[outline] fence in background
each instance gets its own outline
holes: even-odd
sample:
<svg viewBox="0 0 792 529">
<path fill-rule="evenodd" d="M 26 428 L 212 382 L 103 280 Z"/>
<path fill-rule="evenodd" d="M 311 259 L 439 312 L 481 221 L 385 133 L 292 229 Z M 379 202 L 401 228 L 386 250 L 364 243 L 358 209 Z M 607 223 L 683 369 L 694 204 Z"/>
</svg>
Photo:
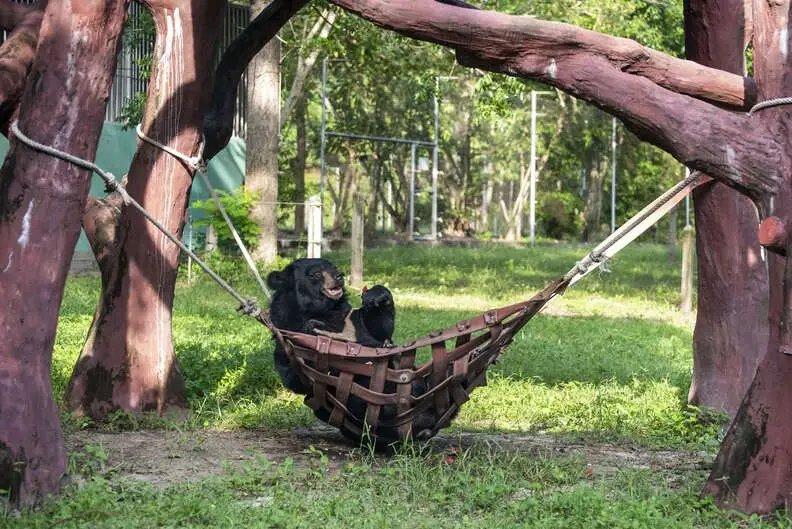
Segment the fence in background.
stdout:
<svg viewBox="0 0 792 529">
<path fill-rule="evenodd" d="M 124 107 L 130 99 L 140 93 L 147 93 L 148 83 L 142 61 L 151 55 L 154 45 L 153 39 L 143 39 L 133 43 L 125 36 L 118 58 L 115 76 L 106 108 L 105 121 L 121 122 Z M 225 10 L 223 23 L 219 33 L 214 66 L 218 64 L 223 52 L 250 22 L 250 8 L 234 4 L 228 4 Z M 234 134 L 242 138 L 246 136 L 246 123 L 245 118 L 247 105 L 246 76 L 244 74 L 237 89 L 233 128 Z M 146 8 L 136 0 L 130 3 L 126 31 L 128 33 L 144 33 L 144 22 L 142 15 Z M 9 0 L 15 3 L 24 4 L 31 4 L 38 0 Z M 2 30 L 2 42 L 7 38 L 7 32 Z"/>
<path fill-rule="evenodd" d="M 123 108 L 128 100 L 139 93 L 146 93 L 148 89 L 148 81 L 145 77 L 145 69 L 140 62 L 150 56 L 154 46 L 154 39 L 138 39 L 137 43 L 132 43 L 126 37 L 118 58 L 116 71 L 107 106 L 105 120 L 113 122 L 122 122 Z M 218 64 L 223 52 L 248 24 L 250 20 L 249 8 L 229 3 L 225 10 L 223 23 L 219 33 L 214 66 Z M 246 127 L 245 117 L 247 104 L 246 77 L 244 74 L 237 90 L 234 118 L 234 134 L 245 139 Z M 130 4 L 126 32 L 144 32 L 144 21 L 141 15 L 146 10 L 137 0 Z M 27 3 L 33 0 L 23 0 Z"/>
</svg>

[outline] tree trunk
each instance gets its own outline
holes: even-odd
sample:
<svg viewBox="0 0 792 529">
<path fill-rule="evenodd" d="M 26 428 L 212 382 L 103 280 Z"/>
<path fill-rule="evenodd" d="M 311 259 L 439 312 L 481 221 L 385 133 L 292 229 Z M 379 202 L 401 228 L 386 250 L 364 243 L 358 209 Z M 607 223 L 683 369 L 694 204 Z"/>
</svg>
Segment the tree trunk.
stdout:
<svg viewBox="0 0 792 529">
<path fill-rule="evenodd" d="M 724 440 L 704 492 L 712 494 L 719 505 L 744 511 L 763 513 L 789 504 L 792 498 L 792 429 L 789 419 L 789 404 L 792 399 L 792 323 L 792 260 L 768 251 L 769 291 L 769 337 L 767 351 L 761 360 L 750 387 Z M 755 2 L 752 20 L 756 21 L 754 43 L 755 72 L 760 80 L 760 99 L 765 100 L 784 96 L 792 91 L 792 79 L 788 77 L 787 51 L 789 45 L 788 24 L 789 1 L 775 3 Z M 786 181 L 774 198 L 775 215 L 780 217 L 785 226 L 791 226 L 792 196 L 789 185 L 792 151 L 787 130 L 789 107 L 763 109 L 758 117 L 777 135 L 786 140 L 785 158 L 782 165 Z M 792 256 L 792 249 L 787 241 L 786 256 Z M 747 329 L 746 324 L 751 325 L 752 321 L 740 323 L 740 329 Z"/>
<path fill-rule="evenodd" d="M 489 231 L 489 206 L 492 194 L 492 185 L 489 179 L 486 179 L 482 185 L 481 212 L 481 227 L 478 229 L 481 233 Z"/>
<path fill-rule="evenodd" d="M 597 160 L 596 153 L 589 153 L 586 162 L 586 171 L 589 177 L 588 180 L 587 193 L 584 206 L 584 229 L 582 238 L 585 242 L 589 242 L 597 238 L 600 233 L 600 227 L 604 194 L 603 189 L 607 166 L 607 158 L 602 158 Z"/>
<path fill-rule="evenodd" d="M 58 315 L 69 264 L 79 235 L 81 218 L 90 185 L 91 172 L 14 142 L 0 173 L 0 245 L 4 255 L 0 259 L 0 432 L 0 490 L 16 506 L 31 505 L 59 491 L 61 478 L 66 470 L 66 455 L 56 406 L 52 394 L 50 369 Z M 30 73 L 36 81 L 25 90 L 19 113 L 20 130 L 35 140 L 84 159 L 94 160 L 127 7 L 122 0 L 87 3 L 50 2 L 41 28 L 38 51 Z"/>
<path fill-rule="evenodd" d="M 371 240 L 376 236 L 378 215 L 378 207 L 380 204 L 377 198 L 379 193 L 378 191 L 381 184 L 381 178 L 382 168 L 380 162 L 375 160 L 369 166 L 369 192 L 365 201 L 367 204 L 367 210 L 365 214 L 364 231 L 365 240 Z"/>
<path fill-rule="evenodd" d="M 259 194 L 259 200 L 252 210 L 251 216 L 261 230 L 258 242 L 253 254 L 254 258 L 265 263 L 272 263 L 277 257 L 278 229 L 277 225 L 278 175 L 278 144 L 280 124 L 280 42 L 275 38 L 265 45 L 248 65 L 248 89 L 246 175 L 245 187 Z M 270 0 L 252 0 L 251 5 L 251 14 L 254 18 L 269 4 Z"/>
<path fill-rule="evenodd" d="M 696 228 L 698 275 L 698 292 L 697 317 L 693 343 L 694 363 L 689 399 L 691 404 L 712 408 L 734 417 L 767 345 L 767 308 L 768 290 L 765 264 L 761 258 L 757 236 L 758 214 L 751 200 L 720 183 L 713 182 L 697 189 L 693 193 Z M 716 3 L 705 0 L 685 0 L 686 51 L 689 58 L 702 64 L 739 74 L 744 74 L 744 17 L 743 0 L 722 0 Z"/>
<path fill-rule="evenodd" d="M 109 251 L 113 256 L 102 269 L 103 289 L 91 328 L 67 389 L 67 403 L 73 411 L 100 420 L 118 408 L 134 413 L 153 411 L 164 413 L 167 408 L 186 406 L 185 386 L 174 354 L 171 325 L 172 308 L 178 263 L 179 249 L 135 210 L 123 208 L 116 236 Z M 190 0 L 170 0 L 159 2 L 151 0 L 150 5 L 157 31 L 148 101 L 142 129 L 146 135 L 186 155 L 193 155 L 199 146 L 202 117 L 208 103 L 214 42 L 225 1 L 195 3 Z M 178 237 L 182 233 L 193 171 L 172 156 L 146 143 L 141 143 L 130 167 L 128 193 Z"/>
<path fill-rule="evenodd" d="M 295 191 L 294 200 L 297 204 L 295 208 L 295 232 L 299 237 L 305 230 L 305 173 L 307 157 L 307 130 L 306 123 L 307 101 L 305 97 L 300 97 L 295 107 L 295 118 L 297 141 L 297 151 L 294 163 L 294 169 L 293 174 L 295 185 Z"/>
</svg>

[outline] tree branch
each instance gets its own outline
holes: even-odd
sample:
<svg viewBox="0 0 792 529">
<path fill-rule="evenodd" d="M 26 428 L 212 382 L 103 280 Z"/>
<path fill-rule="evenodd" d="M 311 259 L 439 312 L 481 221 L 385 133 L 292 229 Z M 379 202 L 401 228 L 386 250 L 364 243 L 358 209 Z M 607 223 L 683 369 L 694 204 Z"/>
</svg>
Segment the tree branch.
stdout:
<svg viewBox="0 0 792 529">
<path fill-rule="evenodd" d="M 297 68 L 288 96 L 281 111 L 280 124 L 281 130 L 287 121 L 297 101 L 302 95 L 305 87 L 305 83 L 313 68 L 318 58 L 320 52 L 320 48 L 316 47 L 305 58 L 300 57 L 298 61 Z M 326 39 L 333 26 L 336 15 L 335 11 L 326 10 L 321 12 L 319 18 L 311 30 L 306 41 L 311 42 L 318 34 L 320 39 Z"/>
<path fill-rule="evenodd" d="M 736 75 L 672 57 L 644 47 L 633 41 L 601 34 L 566 24 L 539 20 L 531 17 L 456 7 L 429 0 L 331 0 L 337 5 L 377 24 L 410 37 L 455 48 L 459 62 L 464 65 L 541 81 L 589 102 L 618 117 L 639 137 L 662 148 L 693 169 L 698 169 L 757 199 L 775 191 L 779 181 L 781 146 L 771 132 L 757 120 L 693 98 L 744 108 L 753 102 L 753 82 Z"/>
<path fill-rule="evenodd" d="M 227 145 L 233 131 L 234 104 L 239 81 L 249 62 L 276 34 L 287 21 L 309 1 L 307 0 L 273 0 L 245 29 L 231 44 L 224 53 L 216 71 L 215 81 L 209 110 L 203 119 L 203 133 L 205 141 L 204 157 L 208 161 Z"/>
<path fill-rule="evenodd" d="M 28 74 L 34 59 L 38 42 L 39 31 L 46 2 L 40 2 L 31 6 L 14 3 L 4 0 L 0 2 L 0 27 L 11 32 L 7 39 L 0 46 L 0 131 L 7 135 L 9 124 L 17 108 L 26 84 Z"/>
</svg>

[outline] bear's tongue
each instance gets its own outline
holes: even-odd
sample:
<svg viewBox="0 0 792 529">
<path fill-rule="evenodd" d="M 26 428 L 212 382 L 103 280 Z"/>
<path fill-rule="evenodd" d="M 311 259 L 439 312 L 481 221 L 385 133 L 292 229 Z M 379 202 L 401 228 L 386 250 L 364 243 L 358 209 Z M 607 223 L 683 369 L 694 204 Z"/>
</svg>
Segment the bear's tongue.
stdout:
<svg viewBox="0 0 792 529">
<path fill-rule="evenodd" d="M 341 287 L 335 287 L 331 288 L 327 288 L 326 290 L 327 296 L 333 298 L 340 297 L 343 291 Z"/>
</svg>

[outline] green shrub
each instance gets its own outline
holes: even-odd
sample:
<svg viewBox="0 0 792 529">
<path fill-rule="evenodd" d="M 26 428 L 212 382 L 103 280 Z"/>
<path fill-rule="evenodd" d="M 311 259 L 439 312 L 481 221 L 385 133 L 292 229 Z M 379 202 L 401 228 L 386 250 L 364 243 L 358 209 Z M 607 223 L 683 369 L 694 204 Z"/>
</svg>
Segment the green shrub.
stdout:
<svg viewBox="0 0 792 529">
<path fill-rule="evenodd" d="M 223 191 L 218 191 L 220 201 L 245 245 L 250 249 L 255 248 L 261 229 L 251 218 L 251 211 L 259 199 L 259 194 L 243 187 L 239 187 L 230 194 Z M 218 249 L 225 254 L 238 254 L 240 251 L 219 209 L 212 199 L 194 202 L 193 207 L 204 212 L 206 217 L 195 222 L 195 227 L 213 225 L 217 231 Z"/>
<path fill-rule="evenodd" d="M 580 212 L 582 207 L 580 198 L 574 193 L 558 191 L 539 194 L 538 220 L 542 228 L 542 232 L 548 237 L 558 239 L 577 237 L 583 227 L 583 219 Z"/>
</svg>

